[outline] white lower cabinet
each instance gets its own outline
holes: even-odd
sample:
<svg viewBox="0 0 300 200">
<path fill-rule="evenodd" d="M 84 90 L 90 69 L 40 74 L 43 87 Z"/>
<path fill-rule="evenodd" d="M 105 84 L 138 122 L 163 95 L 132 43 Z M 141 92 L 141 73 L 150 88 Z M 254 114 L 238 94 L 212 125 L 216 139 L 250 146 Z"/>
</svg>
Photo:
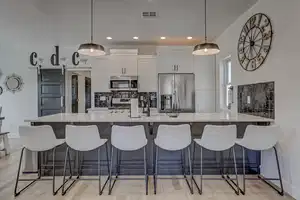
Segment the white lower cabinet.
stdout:
<svg viewBox="0 0 300 200">
<path fill-rule="evenodd" d="M 157 92 L 157 81 L 156 62 L 156 57 L 150 56 L 140 56 L 138 60 L 138 75 L 139 89 L 138 87 L 139 92 Z"/>
</svg>

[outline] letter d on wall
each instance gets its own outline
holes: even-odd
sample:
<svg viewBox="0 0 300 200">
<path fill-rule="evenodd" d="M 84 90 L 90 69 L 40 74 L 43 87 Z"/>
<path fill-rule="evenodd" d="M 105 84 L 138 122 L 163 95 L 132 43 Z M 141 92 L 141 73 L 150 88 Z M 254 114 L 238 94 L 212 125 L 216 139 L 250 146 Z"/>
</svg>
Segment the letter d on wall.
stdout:
<svg viewBox="0 0 300 200">
<path fill-rule="evenodd" d="M 55 46 L 55 53 L 53 54 L 52 55 L 50 60 L 52 65 L 55 66 L 59 66 L 60 65 L 59 62 L 59 46 Z"/>
</svg>

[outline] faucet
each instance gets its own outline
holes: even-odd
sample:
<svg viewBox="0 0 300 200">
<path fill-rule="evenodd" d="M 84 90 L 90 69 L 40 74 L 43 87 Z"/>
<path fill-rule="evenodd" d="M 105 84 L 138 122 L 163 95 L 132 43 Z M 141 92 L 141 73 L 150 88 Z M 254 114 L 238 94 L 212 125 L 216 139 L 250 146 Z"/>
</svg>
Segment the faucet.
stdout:
<svg viewBox="0 0 300 200">
<path fill-rule="evenodd" d="M 146 113 L 148 118 L 149 116 L 150 118 L 150 93 L 147 93 L 146 99 L 143 99 L 142 104 L 143 102 L 143 113 Z"/>
</svg>

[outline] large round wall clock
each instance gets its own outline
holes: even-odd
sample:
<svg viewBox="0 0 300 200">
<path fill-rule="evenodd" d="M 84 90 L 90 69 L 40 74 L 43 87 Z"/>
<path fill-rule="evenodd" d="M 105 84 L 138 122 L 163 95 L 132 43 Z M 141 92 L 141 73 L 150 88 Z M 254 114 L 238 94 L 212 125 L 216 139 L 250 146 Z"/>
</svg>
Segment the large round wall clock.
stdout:
<svg viewBox="0 0 300 200">
<path fill-rule="evenodd" d="M 258 13 L 249 18 L 245 24 L 240 34 L 238 42 L 238 57 L 241 67 L 247 71 L 254 71 L 262 65 L 266 59 L 271 48 L 272 40 L 273 33 L 272 26 L 270 19 L 266 14 Z"/>
</svg>

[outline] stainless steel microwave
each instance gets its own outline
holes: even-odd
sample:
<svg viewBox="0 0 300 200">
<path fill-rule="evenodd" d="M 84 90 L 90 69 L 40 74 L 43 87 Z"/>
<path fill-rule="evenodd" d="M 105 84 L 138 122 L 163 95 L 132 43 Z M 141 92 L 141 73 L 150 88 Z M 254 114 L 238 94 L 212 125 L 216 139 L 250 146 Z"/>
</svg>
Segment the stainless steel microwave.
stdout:
<svg viewBox="0 0 300 200">
<path fill-rule="evenodd" d="M 110 79 L 110 90 L 115 91 L 137 91 L 138 89 L 138 81 L 137 76 L 111 76 Z"/>
</svg>

